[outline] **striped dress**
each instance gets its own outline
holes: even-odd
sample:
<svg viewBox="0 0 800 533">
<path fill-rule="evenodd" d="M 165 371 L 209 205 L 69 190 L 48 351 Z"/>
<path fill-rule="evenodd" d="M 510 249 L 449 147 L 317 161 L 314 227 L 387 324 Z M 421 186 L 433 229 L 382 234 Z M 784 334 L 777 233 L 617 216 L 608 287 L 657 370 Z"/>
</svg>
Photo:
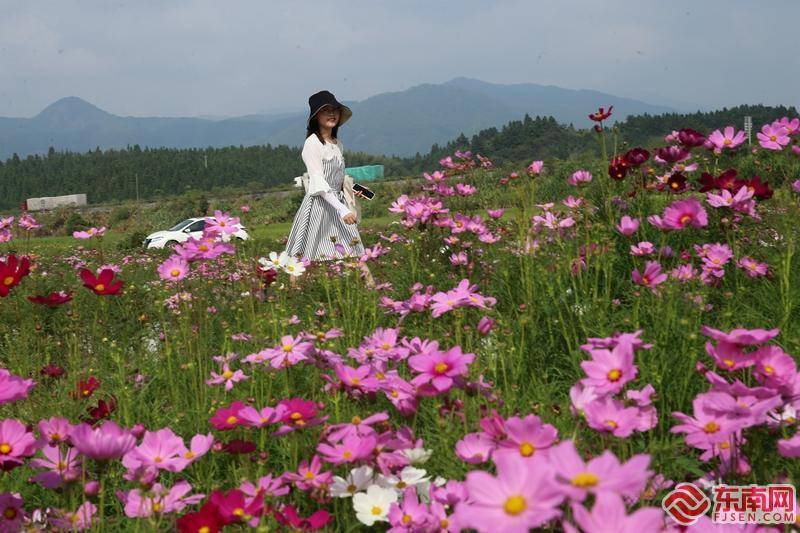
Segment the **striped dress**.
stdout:
<svg viewBox="0 0 800 533">
<path fill-rule="evenodd" d="M 286 251 L 289 255 L 314 261 L 336 259 L 351 256 L 360 257 L 365 251 L 356 225 L 349 225 L 342 221 L 337 210 L 321 195 L 330 189 L 344 205 L 345 199 L 342 187 L 345 175 L 345 164 L 340 141 L 335 144 L 326 142 L 324 146 L 314 134 L 307 138 L 303 148 L 303 158 L 309 174 L 309 185 L 301 205 L 295 217 L 287 242 Z"/>
</svg>

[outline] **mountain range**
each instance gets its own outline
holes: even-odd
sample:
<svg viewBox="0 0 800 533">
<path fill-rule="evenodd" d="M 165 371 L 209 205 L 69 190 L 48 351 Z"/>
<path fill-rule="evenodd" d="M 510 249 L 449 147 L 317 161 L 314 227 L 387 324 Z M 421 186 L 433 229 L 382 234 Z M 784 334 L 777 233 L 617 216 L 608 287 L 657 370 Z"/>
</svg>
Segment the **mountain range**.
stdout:
<svg viewBox="0 0 800 533">
<path fill-rule="evenodd" d="M 587 115 L 601 106 L 614 106 L 614 119 L 623 120 L 629 115 L 672 113 L 673 108 L 591 90 L 578 90 L 534 84 L 496 84 L 468 78 L 456 78 L 441 84 L 422 84 L 403 91 L 382 93 L 359 101 L 344 101 L 355 113 L 340 134 L 346 149 L 374 154 L 405 156 L 428 152 L 433 144 L 443 144 L 462 133 L 470 135 L 486 128 L 498 126 L 524 116 L 552 116 L 559 122 L 581 128 L 590 126 Z M 46 153 L 51 147 L 58 151 L 84 152 L 96 149 L 124 148 L 130 144 L 145 147 L 196 148 L 263 144 L 301 146 L 304 139 L 307 111 L 250 115 L 220 120 L 201 118 L 125 117 L 111 114 L 74 95 L 56 101 L 32 118 L 0 117 L 0 159 Z"/>
</svg>

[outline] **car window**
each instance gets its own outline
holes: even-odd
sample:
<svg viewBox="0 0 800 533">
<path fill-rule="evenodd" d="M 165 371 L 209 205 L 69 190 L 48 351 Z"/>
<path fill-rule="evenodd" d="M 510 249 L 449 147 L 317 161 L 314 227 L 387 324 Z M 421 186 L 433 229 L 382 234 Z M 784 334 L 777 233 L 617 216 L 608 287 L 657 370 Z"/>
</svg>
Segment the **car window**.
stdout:
<svg viewBox="0 0 800 533">
<path fill-rule="evenodd" d="M 205 226 L 205 220 L 200 220 L 195 222 L 188 228 L 190 232 L 196 232 L 203 231 Z"/>
<path fill-rule="evenodd" d="M 167 231 L 179 231 L 190 223 L 191 223 L 191 219 L 186 219 L 188 220 L 184 220 L 171 228 Z"/>
</svg>

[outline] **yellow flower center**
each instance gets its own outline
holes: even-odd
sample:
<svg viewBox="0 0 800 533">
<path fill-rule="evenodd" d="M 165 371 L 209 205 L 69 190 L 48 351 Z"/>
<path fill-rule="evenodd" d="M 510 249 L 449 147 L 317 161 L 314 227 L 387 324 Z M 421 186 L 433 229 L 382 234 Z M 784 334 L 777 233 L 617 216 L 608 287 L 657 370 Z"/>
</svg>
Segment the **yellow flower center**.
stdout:
<svg viewBox="0 0 800 533">
<path fill-rule="evenodd" d="M 730 443 L 727 441 L 725 441 L 719 444 L 720 448 L 721 449 L 725 450 L 730 448 Z"/>
<path fill-rule="evenodd" d="M 173 277 L 177 277 L 179 276 L 181 272 L 179 269 L 175 268 L 174 268 L 170 271 L 170 275 Z"/>
<path fill-rule="evenodd" d="M 719 431 L 720 427 L 715 421 L 710 421 L 703 426 L 703 431 L 710 434 Z"/>
<path fill-rule="evenodd" d="M 158 456 L 154 457 L 154 462 L 157 463 L 161 463 L 163 461 L 162 457 Z"/>
<path fill-rule="evenodd" d="M 291 352 L 293 348 L 293 346 L 289 344 L 284 344 L 282 348 L 284 352 Z"/>
<path fill-rule="evenodd" d="M 735 362 L 731 359 L 723 359 L 722 361 L 725 366 L 729 368 L 732 368 L 735 364 Z"/>
<path fill-rule="evenodd" d="M 360 380 L 358 377 L 355 377 L 351 378 L 351 383 L 352 385 L 356 385 L 360 384 Z"/>
<path fill-rule="evenodd" d="M 236 424 L 238 420 L 236 416 L 232 415 L 226 419 L 227 424 L 231 425 Z"/>
<path fill-rule="evenodd" d="M 572 485 L 581 488 L 586 488 L 593 487 L 597 485 L 599 481 L 599 477 L 595 474 L 590 472 L 582 472 L 573 477 L 572 481 Z"/>
<path fill-rule="evenodd" d="M 4 285 L 9 286 L 11 286 L 14 282 L 14 278 L 13 276 L 9 276 L 4 279 Z"/>
<path fill-rule="evenodd" d="M 195 453 L 191 451 L 188 451 L 184 454 L 184 458 L 189 459 L 191 459 L 195 457 Z"/>
<path fill-rule="evenodd" d="M 371 510 L 371 513 L 376 516 L 381 515 L 383 511 L 382 510 L 381 508 L 377 506 L 373 506 Z"/>
<path fill-rule="evenodd" d="M 302 419 L 303 415 L 301 413 L 297 412 L 293 412 L 290 416 L 291 419 L 293 420 L 297 420 Z"/>
<path fill-rule="evenodd" d="M 354 416 L 351 421 L 351 424 L 356 425 L 357 425 L 361 424 L 362 420 L 360 417 L 356 416 Z"/>
<path fill-rule="evenodd" d="M 345 450 L 342 455 L 344 459 L 348 459 L 352 458 L 353 454 L 350 450 Z"/>
<path fill-rule="evenodd" d="M 398 391 L 396 390 L 392 390 L 390 394 L 393 398 L 397 398 L 399 395 Z"/>
<path fill-rule="evenodd" d="M 57 470 L 60 472 L 62 472 L 67 469 L 68 464 L 63 461 L 59 461 L 56 466 L 57 466 Z"/>
<path fill-rule="evenodd" d="M 692 215 L 688 214 L 685 214 L 680 217 L 679 221 L 682 226 L 684 226 L 689 223 L 692 219 Z"/>
<path fill-rule="evenodd" d="M 643 276 L 642 279 L 642 284 L 645 285 L 649 285 L 651 280 L 650 279 L 648 276 Z"/>
<path fill-rule="evenodd" d="M 153 511 L 156 513 L 160 512 L 162 509 L 162 504 L 158 502 L 154 502 L 152 506 Z"/>
<path fill-rule="evenodd" d="M 621 378 L 622 372 L 618 369 L 613 369 L 608 372 L 607 376 L 609 380 L 610 381 L 615 382 Z"/>
<path fill-rule="evenodd" d="M 210 533 L 211 529 L 207 526 L 203 526 L 198 529 L 198 533 Z"/>
<path fill-rule="evenodd" d="M 15 508 L 12 507 L 8 507 L 4 510 L 3 515 L 5 519 L 10 521 L 15 519 L 17 515 L 17 512 Z"/>
<path fill-rule="evenodd" d="M 774 373 L 774 369 L 773 367 L 769 365 L 765 365 L 764 368 L 764 372 L 769 375 L 771 375 Z"/>
<path fill-rule="evenodd" d="M 527 508 L 527 504 L 525 499 L 520 495 L 515 495 L 508 498 L 505 502 L 503 507 L 505 512 L 511 516 L 515 516 L 521 514 Z"/>
<path fill-rule="evenodd" d="M 232 378 L 234 374 L 233 372 L 229 370 L 225 370 L 222 375 L 223 378 L 227 380 Z"/>
<path fill-rule="evenodd" d="M 206 244 L 203 244 L 198 247 L 199 250 L 204 252 L 209 250 L 208 246 Z"/>
<path fill-rule="evenodd" d="M 407 484 L 402 480 L 400 480 L 396 485 L 397 488 L 400 489 L 406 488 Z"/>
<path fill-rule="evenodd" d="M 352 494 L 356 492 L 357 490 L 357 489 L 356 485 L 352 484 L 351 484 L 347 487 L 346 491 Z"/>
<path fill-rule="evenodd" d="M 61 440 L 62 438 L 60 434 L 56 432 L 55 432 L 51 434 L 50 440 L 54 442 L 57 442 Z"/>
<path fill-rule="evenodd" d="M 769 137 L 770 141 L 774 141 L 773 142 L 777 140 L 777 136 L 773 134 Z"/>
<path fill-rule="evenodd" d="M 725 139 L 723 142 L 724 145 L 728 146 L 732 144 L 732 140 L 730 139 Z"/>
<path fill-rule="evenodd" d="M 100 283 L 98 284 L 96 284 L 95 287 L 94 287 L 97 292 L 102 292 L 106 289 L 105 288 L 104 284 Z"/>
<path fill-rule="evenodd" d="M 524 457 L 529 457 L 535 453 L 535 447 L 531 443 L 527 442 L 522 442 L 519 447 L 520 454 Z"/>
<path fill-rule="evenodd" d="M 440 362 L 435 365 L 434 369 L 437 374 L 441 374 L 445 373 L 448 369 L 449 368 L 447 364 L 443 362 Z"/>
<path fill-rule="evenodd" d="M 310 471 L 308 471 L 304 474 L 304 478 L 307 479 L 313 479 L 314 477 L 314 473 Z"/>
<path fill-rule="evenodd" d="M 392 346 L 388 343 L 383 343 L 381 347 L 384 350 L 389 350 L 391 347 Z"/>
<path fill-rule="evenodd" d="M 605 426 L 612 430 L 617 428 L 618 427 L 618 423 L 616 421 L 612 420 L 606 420 L 604 424 L 605 424 Z"/>
<path fill-rule="evenodd" d="M 449 522 L 447 519 L 443 519 L 440 521 L 440 525 L 441 529 L 446 530 L 449 526 Z"/>
<path fill-rule="evenodd" d="M 412 521 L 412 517 L 410 515 L 406 514 L 402 517 L 401 521 L 404 525 L 408 525 Z"/>
<path fill-rule="evenodd" d="M 236 516 L 240 517 L 244 515 L 245 513 L 244 509 L 242 508 L 235 508 L 232 513 L 233 514 Z"/>
<path fill-rule="evenodd" d="M 7 443 L 4 443 L 0 444 L 0 454 L 6 455 L 11 453 L 12 449 L 11 445 Z"/>
</svg>

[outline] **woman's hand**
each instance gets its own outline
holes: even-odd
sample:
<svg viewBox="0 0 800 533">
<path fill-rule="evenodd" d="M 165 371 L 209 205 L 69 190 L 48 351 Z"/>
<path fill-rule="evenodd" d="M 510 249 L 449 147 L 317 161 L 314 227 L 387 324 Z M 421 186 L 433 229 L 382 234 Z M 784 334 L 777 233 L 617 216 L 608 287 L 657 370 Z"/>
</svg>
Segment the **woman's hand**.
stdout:
<svg viewBox="0 0 800 533">
<path fill-rule="evenodd" d="M 361 198 L 366 199 L 366 196 L 360 191 L 354 190 L 354 195 Z"/>
<path fill-rule="evenodd" d="M 342 220 L 347 224 L 351 224 L 351 225 L 356 223 L 356 218 L 358 217 L 352 211 L 342 217 Z"/>
</svg>

